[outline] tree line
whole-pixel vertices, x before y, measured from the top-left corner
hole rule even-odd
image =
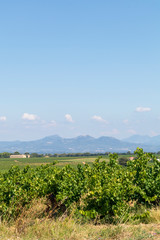
[[[80,153],[53,153],[55,154],[47,153],[32,153],[26,152],[23,154],[28,155],[30,155],[31,158],[48,157],[56,157],[54,158],[63,157],[82,157],[95,156],[99,157],[97,156],[107,156],[111,153],[110,152],[100,153],[92,153],[88,152]],[[20,155],[21,153],[17,151],[13,153],[8,152],[4,152],[0,153],[0,158],[10,158],[10,155]],[[130,155],[133,155],[133,153],[129,151],[128,152],[118,153],[118,155],[128,155],[126,156]],[[154,154],[158,154],[159,156],[160,152],[160,151],[156,152],[158,153],[151,153]]]

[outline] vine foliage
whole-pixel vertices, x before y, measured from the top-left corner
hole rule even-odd
[[[118,154],[109,154],[109,162],[102,161],[101,157],[96,159],[92,166],[79,164],[76,169],[68,165],[60,169],[53,164],[43,165],[35,169],[33,169],[28,166],[21,170],[17,167],[13,167],[7,172],[0,175],[0,214],[2,219],[11,218],[16,218],[21,212],[24,206],[27,206],[32,200],[47,196],[50,194],[55,198],[57,203],[63,202],[65,209],[69,209],[74,204],[76,209],[75,213],[78,217],[86,219],[102,219],[106,222],[115,222],[119,219],[123,219],[125,220],[135,207],[140,206],[150,207],[159,205],[160,197],[160,163],[152,153],[144,153],[142,148],[136,148],[134,160],[128,161],[126,166],[121,166],[118,162]]]

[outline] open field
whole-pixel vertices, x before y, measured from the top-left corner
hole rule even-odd
[[[22,170],[25,166],[29,165],[34,168],[40,166],[41,164],[45,164],[52,163],[55,161],[57,161],[56,167],[57,166],[62,167],[68,164],[72,164],[71,165],[76,167],[77,164],[83,164],[83,162],[90,164],[92,164],[95,160],[98,157],[96,156],[91,156],[86,157],[51,157],[47,158],[43,157],[33,158],[24,158],[16,159],[18,158],[13,159],[7,158],[0,158],[0,172],[4,172],[10,169],[11,166],[17,166],[21,168]],[[103,156],[103,160],[108,160],[108,156]]]
[[[17,166],[21,169],[28,165],[31,167],[35,168],[43,164],[45,165],[46,164],[52,163],[55,161],[57,161],[56,166],[59,167],[63,167],[68,164],[73,165],[71,166],[76,167],[77,164],[83,164],[84,162],[89,164],[90,165],[99,157],[97,156],[86,156],[82,157],[53,157],[45,158],[47,157],[28,158],[18,158],[20,159],[15,158],[9,159],[11,158],[0,158],[0,172],[4,172],[8,170],[13,166]],[[110,156],[104,155],[106,156],[102,156],[102,160],[108,161],[109,157]],[[119,155],[119,157],[123,157],[128,158],[132,155]],[[159,154],[155,156],[158,158],[160,158]]]

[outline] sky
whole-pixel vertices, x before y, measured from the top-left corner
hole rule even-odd
[[[8,0],[4,1],[0,0],[0,141],[15,140],[32,140],[55,134],[67,138],[83,135],[89,135],[95,137],[110,136],[122,139],[135,134],[155,136],[160,134],[160,110],[159,106],[160,96],[160,0],[111,0],[34,0]]]

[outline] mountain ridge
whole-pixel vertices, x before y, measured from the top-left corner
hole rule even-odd
[[[160,144],[160,135],[155,136],[151,137],[147,135],[132,135],[131,137],[123,139],[123,141],[126,141],[132,143],[144,143],[148,145],[155,145]]]
[[[63,138],[58,135],[51,135],[37,140],[27,141],[18,141],[20,140],[12,141],[0,141],[0,152],[13,152],[17,151],[21,153],[27,152],[34,153],[32,152],[41,153],[73,153],[82,152],[80,153],[87,152],[96,153],[100,152],[104,153],[105,152],[126,152],[130,151],[133,152],[138,147],[143,147],[144,151],[151,152],[155,152],[160,151],[160,135],[155,137],[141,136],[137,135],[137,139],[141,139],[141,142],[131,142],[131,140],[138,141],[135,136],[131,136],[126,142],[127,139],[120,140],[116,138],[107,136],[102,136],[97,138],[87,135],[83,136],[83,135],[78,136],[74,138]]]

